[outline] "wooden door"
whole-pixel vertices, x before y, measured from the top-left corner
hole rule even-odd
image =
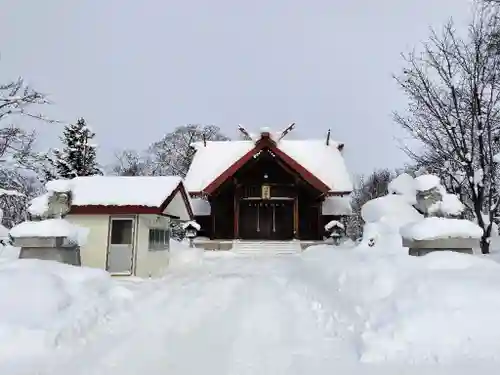
[[[272,227],[273,223],[272,219],[272,209],[269,204],[265,204],[260,201],[242,200],[240,204],[239,233],[241,239],[256,240],[266,240],[272,238]]]
[[[293,201],[284,201],[275,203],[273,207],[274,211],[274,217],[273,234],[272,238],[276,240],[290,240],[294,238],[294,230],[293,207]]]

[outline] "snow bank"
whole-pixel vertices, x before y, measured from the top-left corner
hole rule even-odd
[[[170,254],[169,269],[176,269],[197,266],[203,264],[204,250],[200,248],[190,248],[188,244],[179,241],[171,240],[170,245]]]
[[[420,221],[403,226],[400,230],[402,236],[409,239],[420,240],[428,240],[453,237],[468,238],[481,238],[483,231],[478,225],[468,220],[439,218],[437,217],[431,217]]]
[[[9,229],[4,226],[0,223],[0,239],[8,239],[9,237]]]
[[[112,311],[116,310],[131,299],[131,292],[119,285],[104,271],[95,269],[74,267],[55,262],[32,260],[17,260],[0,263],[0,334],[0,363],[21,361],[25,358],[32,359],[38,355],[42,355],[68,340],[74,340]]]
[[[66,237],[71,241],[80,245],[85,245],[86,239],[88,233],[88,229],[77,226],[64,219],[46,219],[48,220],[36,221],[29,221],[23,222],[14,227],[10,231],[10,235],[15,238],[38,237]]]
[[[20,248],[7,245],[1,245],[0,243],[0,261],[2,261],[18,259],[20,254]]]
[[[404,364],[419,363],[455,363],[468,360],[500,360],[500,328],[497,311],[500,307],[500,265],[483,257],[449,252],[435,252],[422,257],[396,256],[386,253],[351,251],[335,251],[333,247],[319,246],[308,249],[302,254],[305,264],[322,285],[333,293],[332,298],[343,314],[337,318],[350,327],[350,331],[355,336],[361,361],[373,363],[387,362]]]

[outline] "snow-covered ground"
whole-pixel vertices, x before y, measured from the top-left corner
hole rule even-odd
[[[417,259],[394,251],[383,252],[364,247],[344,248],[323,246],[312,248],[301,255],[248,257],[227,253],[179,253],[164,279],[150,280],[111,278],[103,271],[32,260],[3,260],[0,265],[0,374],[76,374],[235,374],[442,374],[497,373],[500,368],[500,325],[497,318],[500,307],[500,265],[482,257],[450,253],[431,254]]]

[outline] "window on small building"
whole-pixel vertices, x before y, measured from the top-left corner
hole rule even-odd
[[[169,250],[169,245],[170,233],[168,229],[149,229],[149,244],[148,246],[149,250]]]

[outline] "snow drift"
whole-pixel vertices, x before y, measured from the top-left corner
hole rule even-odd
[[[31,359],[80,336],[92,326],[131,299],[131,293],[125,288],[118,285],[105,271],[70,266],[55,262],[35,260],[16,260],[0,262],[0,331],[0,363],[21,361],[25,356]]]
[[[316,246],[305,252],[302,257],[323,285],[330,285],[332,291],[337,290],[332,298],[347,311],[345,318],[358,336],[360,360],[364,362],[433,363],[454,363],[466,360],[500,360],[500,327],[497,321],[497,312],[500,307],[500,265],[483,257],[449,252],[432,253],[423,257],[395,256],[387,252],[336,251],[329,246]]]

